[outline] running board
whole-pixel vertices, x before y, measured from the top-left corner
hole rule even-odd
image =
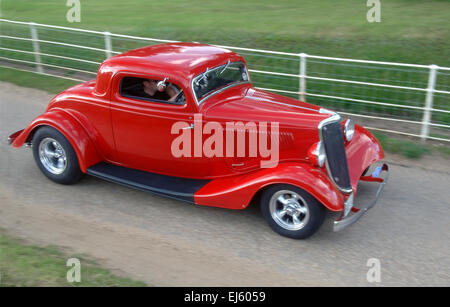
[[[92,166],[87,169],[87,174],[112,182],[120,184],[129,187],[138,189],[143,191],[192,203],[194,203],[194,194],[201,188],[209,182],[209,180],[192,179],[177,177],[162,175],[124,167],[102,162],[101,162]]]

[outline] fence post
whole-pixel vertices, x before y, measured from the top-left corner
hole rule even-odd
[[[439,67],[438,66],[433,64],[434,65],[430,65],[428,84],[426,95],[425,107],[422,122],[421,138],[422,140],[426,140],[428,138],[429,134],[429,125],[431,120],[431,116],[433,105],[433,98],[436,80],[436,73]]]
[[[40,52],[39,40],[37,30],[35,24],[36,23],[30,22],[29,24],[32,42],[36,65],[36,69],[38,73],[43,73],[43,68],[41,59]]]
[[[105,46],[105,48],[106,58],[110,58],[112,55],[112,48],[111,33],[109,32],[104,32]]]
[[[299,55],[300,59],[299,76],[299,100],[304,101],[305,101],[306,89],[306,60],[307,54],[303,53],[300,53]]]

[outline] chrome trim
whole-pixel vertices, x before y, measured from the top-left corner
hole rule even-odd
[[[358,212],[348,217],[344,213],[334,222],[333,227],[333,231],[337,232],[349,226],[357,221],[365,213],[374,206],[379,198],[382,191],[389,177],[389,167],[387,163],[382,163],[381,168],[382,166],[382,172],[385,171],[386,175],[382,182],[378,184],[380,184],[373,200],[369,204],[362,208],[359,208]],[[370,176],[375,177],[377,176],[373,176],[375,172]]]
[[[323,143],[320,141],[311,146],[311,148],[314,148],[312,152],[312,155],[314,155],[316,160],[317,160],[317,166],[322,167],[323,167],[326,159],[325,151]],[[308,151],[309,153],[309,150]]]
[[[227,69],[230,63],[230,61],[229,59],[227,63],[224,68],[224,70],[223,68],[219,74],[220,75]]]
[[[199,105],[204,101],[214,95],[224,91],[225,90],[235,86],[243,84],[250,83],[249,81],[244,81],[246,82],[239,82],[233,83],[227,86],[221,88],[217,90],[212,92],[206,96],[204,97],[199,101],[198,101],[194,91],[192,88],[192,90],[194,94],[194,97],[197,103],[197,105]]]
[[[190,126],[183,127],[182,130],[185,130],[194,129],[194,124],[192,123],[191,122]]]
[[[243,163],[236,163],[232,164],[232,167],[237,167],[246,165],[242,162]]]
[[[322,142],[320,141],[319,140],[317,147],[317,159],[319,167],[323,167],[324,163],[325,165],[326,157],[325,148]]]
[[[353,208],[354,204],[354,194],[352,191],[348,197],[346,201],[344,203],[344,217],[348,215],[349,214],[351,209]]]
[[[228,63],[216,67],[212,69],[207,68],[207,71],[194,77],[191,81],[191,91],[196,102],[198,106],[204,101],[214,95],[234,86],[248,83],[251,84],[251,82],[247,67],[244,62],[240,61],[230,62],[232,63],[240,63],[244,64],[245,69],[248,80],[246,81],[236,82],[221,88],[210,93],[199,101],[198,100],[196,94],[194,90],[194,82],[196,78],[204,74],[208,71],[214,70],[226,65],[228,65]]]
[[[327,109],[321,108],[318,113],[325,113],[333,115],[321,121],[318,126],[319,134],[320,141],[323,142],[323,134],[322,130],[325,125],[330,123],[333,122],[339,122],[341,121],[341,117],[338,113],[331,111]],[[329,177],[337,188],[342,192],[346,194],[349,194],[353,192],[353,188],[345,189],[347,188],[342,188],[337,184],[332,175],[329,164],[328,158],[327,156],[325,160],[325,164]],[[326,156],[326,151],[325,154]]]
[[[318,128],[321,129],[324,125],[329,123],[332,122],[340,121],[341,120],[341,116],[337,113],[333,111],[324,108],[320,108],[318,112],[323,114],[323,113],[332,115],[332,116],[327,118],[320,122]]]
[[[345,121],[344,128],[344,136],[347,142],[350,142],[353,138],[355,130],[355,127],[353,122],[352,119],[348,119]],[[351,137],[348,137],[347,133],[349,132],[349,129],[352,129]]]
[[[165,77],[164,80],[160,81],[157,83],[157,87],[158,91],[163,92],[167,87],[166,81],[170,78]]]

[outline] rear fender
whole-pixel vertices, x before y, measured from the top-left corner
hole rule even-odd
[[[73,147],[78,159],[81,171],[85,172],[88,167],[101,161],[102,160],[89,136],[83,127],[71,114],[60,109],[48,111],[39,116],[34,120],[23,130],[19,134],[14,136],[11,145],[16,148],[20,147],[25,143],[31,142],[34,134],[40,126],[49,126],[54,128],[64,135]]]
[[[203,205],[220,207],[232,209],[243,209],[247,207],[256,193],[262,189],[274,184],[290,184],[298,187],[309,193],[327,208],[332,211],[342,211],[344,207],[344,198],[327,176],[326,171],[314,167],[307,163],[283,163],[274,168],[263,169],[253,173],[234,177],[213,180],[201,188],[194,196],[195,203],[199,205]]]

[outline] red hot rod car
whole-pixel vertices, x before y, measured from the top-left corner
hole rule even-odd
[[[387,176],[388,166],[380,161],[385,156],[379,143],[371,133],[349,120],[343,121],[337,113],[301,101],[256,89],[252,85],[244,59],[234,52],[213,46],[190,43],[170,43],[140,48],[109,58],[100,65],[96,79],[72,87],[56,96],[50,103],[44,113],[31,122],[28,127],[11,135],[8,142],[14,146],[31,145],[35,161],[42,172],[53,181],[67,185],[78,181],[84,173],[141,190],[201,205],[238,209],[246,208],[252,201],[260,201],[262,214],[272,228],[281,235],[293,238],[305,238],[313,234],[323,223],[326,210],[341,212],[334,224],[334,230],[339,230],[353,223],[376,202]],[[371,181],[379,184],[374,199],[362,208],[353,206],[359,180]]]

